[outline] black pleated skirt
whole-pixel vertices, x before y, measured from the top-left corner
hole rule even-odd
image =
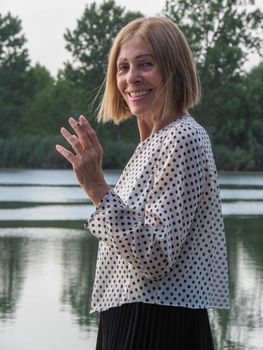
[[[96,350],[213,350],[214,348],[208,314],[206,309],[193,309],[142,303],[130,303],[101,312],[98,334]]]

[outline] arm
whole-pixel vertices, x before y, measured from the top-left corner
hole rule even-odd
[[[181,135],[165,141],[155,168],[154,184],[149,193],[143,218],[133,209],[128,207],[113,190],[110,190],[99,205],[96,212],[92,216],[88,223],[88,227],[93,234],[108,245],[136,268],[140,274],[150,279],[159,279],[170,271],[178,256],[182,245],[189,232],[197,205],[203,188],[202,165],[199,148],[190,135],[191,141],[188,136]]]

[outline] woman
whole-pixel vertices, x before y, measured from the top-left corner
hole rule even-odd
[[[214,349],[207,312],[207,308],[228,308],[228,287],[226,249],[217,175],[209,139],[204,129],[186,111],[199,101],[199,81],[191,52],[183,34],[173,22],[165,18],[138,18],[122,29],[115,39],[110,54],[104,95],[99,113],[99,121],[106,121],[112,119],[116,122],[123,121],[132,115],[136,117],[141,140],[114,189],[110,188],[104,178],[102,168],[102,149],[94,131],[82,115],[77,123],[72,117],[69,121],[76,134],[72,134],[62,127],[62,134],[73,148],[74,153],[58,145],[57,150],[72,164],[79,182],[97,208],[86,226],[100,240],[92,302],[92,311],[101,311],[97,349],[109,350]]]

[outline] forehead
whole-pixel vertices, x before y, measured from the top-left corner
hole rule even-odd
[[[153,53],[151,48],[149,44],[144,41],[140,36],[135,36],[127,40],[121,45],[118,56],[117,57],[117,63],[122,61],[139,59],[143,57],[153,57]]]

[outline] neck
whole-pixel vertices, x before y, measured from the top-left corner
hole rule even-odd
[[[142,116],[137,117],[137,123],[140,135],[140,142],[144,141],[145,139],[164,127],[174,121],[180,116],[184,113],[175,112],[175,113],[160,120],[154,120],[150,117]]]
[[[178,112],[159,120],[157,120],[153,123],[152,130],[151,134],[153,134],[167,125],[174,121],[180,116],[184,113],[180,113]]]

